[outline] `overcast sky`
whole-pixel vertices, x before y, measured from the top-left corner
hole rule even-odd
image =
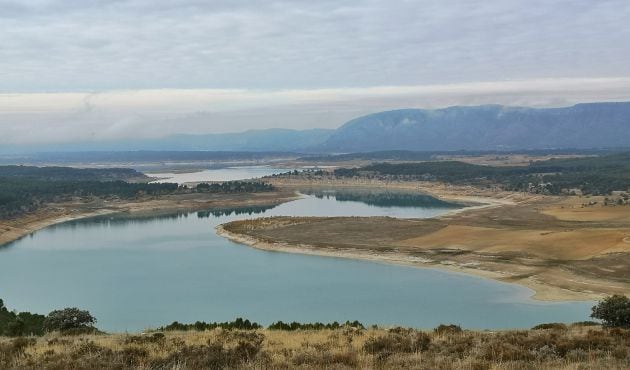
[[[0,143],[41,142],[162,136],[176,132],[204,133],[275,127],[336,127],[354,116],[385,109],[490,103],[544,106],[564,105],[585,101],[630,100],[630,0],[469,0],[381,1],[307,0],[303,1],[179,0],[0,0]]]

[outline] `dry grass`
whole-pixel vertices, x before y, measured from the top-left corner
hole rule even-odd
[[[219,329],[201,332],[174,332],[132,335],[123,334],[71,336],[48,335],[41,338],[0,338],[0,369],[221,369],[225,368],[240,369],[363,369],[367,368],[388,369],[394,368],[413,369],[620,369],[630,368],[630,330],[613,329],[607,330],[591,326],[574,326],[548,325],[549,329],[518,331],[484,332],[461,331],[456,327],[443,326],[438,330],[426,332],[403,328],[362,330],[349,328],[314,331],[230,331]]]

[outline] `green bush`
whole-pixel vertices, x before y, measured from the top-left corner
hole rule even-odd
[[[591,317],[602,320],[605,327],[613,327],[630,328],[630,299],[623,295],[614,295],[604,299],[592,308],[592,312]]]
[[[44,330],[48,332],[55,331],[77,331],[81,333],[95,331],[93,326],[97,320],[88,311],[75,308],[64,308],[66,309],[52,311],[46,318],[44,322]]]
[[[532,327],[532,330],[546,330],[550,329],[557,330],[567,330],[567,326],[565,324],[561,323],[543,323]]]
[[[452,324],[448,325],[441,324],[433,330],[437,334],[455,334],[460,333],[463,331],[461,327],[457,325]]]

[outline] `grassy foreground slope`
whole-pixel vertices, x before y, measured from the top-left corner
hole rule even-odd
[[[431,331],[422,331],[400,328],[388,329],[361,329],[346,327],[337,329],[284,331],[267,329],[247,330],[234,330],[216,329],[204,331],[171,332],[136,335],[125,334],[62,336],[57,333],[38,338],[0,338],[0,368],[5,369],[275,369],[371,369],[626,369],[630,367],[630,331],[623,329],[603,329],[598,326],[569,325],[550,325],[531,330],[490,332],[463,331],[457,327],[443,326]]]
[[[630,298],[617,295],[606,298],[593,307],[591,317],[601,320],[603,325],[590,321],[571,324],[551,323],[538,325],[529,330],[485,331],[467,331],[456,325],[442,325],[427,331],[398,327],[386,329],[373,326],[368,329],[358,321],[343,323],[286,323],[278,321],[265,328],[257,323],[239,318],[230,322],[222,322],[183,324],[178,322],[141,334],[105,334],[93,326],[98,320],[87,311],[76,308],[55,310],[44,316],[39,336],[24,336],[26,327],[20,315],[13,315],[5,308],[0,310],[0,320],[7,322],[3,334],[14,338],[0,337],[0,369],[287,369],[298,368],[321,369],[395,368],[406,369],[575,369],[601,368],[620,369],[630,367]]]

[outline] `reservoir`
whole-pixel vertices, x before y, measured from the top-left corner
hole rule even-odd
[[[162,326],[173,322],[226,321],[241,317],[267,325],[275,321],[324,322],[358,320],[365,324],[398,325],[429,329],[441,324],[457,324],[470,329],[527,328],[543,322],[570,322],[588,320],[593,302],[544,303],[530,299],[532,291],[523,287],[472,276],[429,268],[418,268],[355,260],[263,251],[234,243],[215,234],[215,226],[236,219],[275,216],[348,216],[433,217],[461,207],[419,194],[347,190],[343,191],[303,189],[303,198],[274,207],[195,212],[153,217],[106,216],[69,222],[46,228],[0,248],[0,296],[8,307],[45,314],[54,309],[76,306],[90,311],[99,320],[96,326],[107,331],[135,331]]]

